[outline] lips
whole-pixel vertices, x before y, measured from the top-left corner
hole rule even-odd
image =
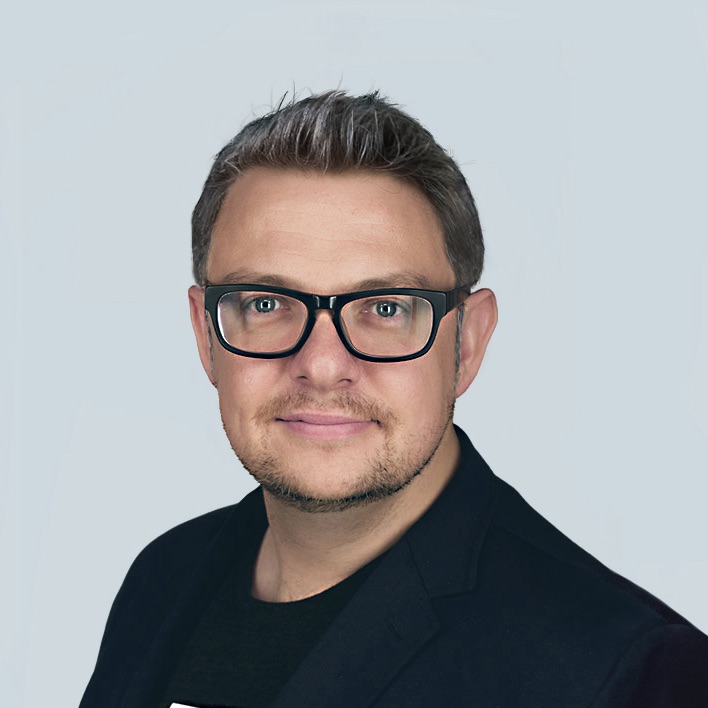
[[[292,413],[277,419],[286,422],[300,422],[315,425],[321,425],[325,426],[334,425],[341,425],[357,423],[373,422],[342,415],[335,415],[319,413]]]
[[[342,439],[357,435],[365,431],[372,425],[377,425],[376,421],[369,419],[362,419],[340,414],[332,414],[312,412],[294,412],[276,418],[276,422],[283,424],[288,431],[296,435],[308,438],[321,439]]]

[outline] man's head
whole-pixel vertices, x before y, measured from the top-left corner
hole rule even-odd
[[[353,310],[337,310],[331,295],[394,288],[449,292],[459,285],[472,286],[481,272],[483,246],[475,206],[460,170],[418,123],[376,96],[352,98],[334,92],[295,103],[249,125],[218,155],[193,216],[194,273],[200,285],[237,285],[251,294],[231,293],[228,307],[214,310],[216,317],[205,317],[205,288],[190,288],[191,313],[203,365],[218,391],[223,424],[232,446],[244,465],[273,497],[292,502],[307,511],[335,511],[388,496],[408,485],[421,471],[448,467],[457,447],[451,421],[455,400],[474,379],[497,316],[492,293],[481,290],[465,300],[463,321],[454,316],[459,300],[448,297],[448,307],[437,312],[439,328],[428,352],[416,358],[393,361],[364,358],[354,345],[359,332],[375,332],[364,343],[370,353],[408,346],[393,338],[397,321],[410,305],[398,291],[374,300],[358,300]],[[278,333],[291,330],[310,301],[309,328],[294,349]],[[278,350],[271,359],[226,350],[224,329],[234,329],[237,350],[252,354]]]

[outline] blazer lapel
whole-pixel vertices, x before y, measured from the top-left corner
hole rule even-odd
[[[379,564],[287,683],[271,708],[349,706],[354,699],[357,706],[369,705],[401,668],[439,629],[438,621],[406,543],[402,542],[393,547],[381,560]]]

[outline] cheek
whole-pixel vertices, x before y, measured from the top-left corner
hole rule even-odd
[[[438,347],[434,347],[426,356],[422,358],[421,369],[416,375],[419,382],[420,395],[431,410],[436,412],[441,411],[446,415],[450,404],[455,397],[456,379],[455,361],[456,357],[454,331],[441,340]]]
[[[419,359],[397,364],[380,364],[391,368],[384,370],[379,369],[376,376],[370,378],[375,393],[382,401],[395,410],[396,416],[402,420],[411,420],[417,423],[427,420],[435,420],[446,414],[454,387],[454,349],[446,352],[444,357],[440,351],[431,351]]]
[[[284,374],[276,361],[250,359],[225,352],[215,358],[215,373],[217,377],[217,387],[222,417],[245,419],[251,417],[256,409],[264,404],[278,389],[278,381],[282,382]]]

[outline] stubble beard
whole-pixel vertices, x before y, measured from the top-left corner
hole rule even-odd
[[[303,512],[312,513],[340,512],[390,497],[404,488],[427,467],[440,445],[453,417],[455,401],[454,393],[449,396],[444,414],[436,428],[419,430],[397,443],[394,434],[398,421],[391,410],[364,397],[345,392],[329,399],[325,405],[317,401],[307,392],[277,397],[259,409],[254,416],[254,422],[263,430],[258,443],[248,443],[239,439],[238,430],[232,430],[222,412],[222,423],[233,450],[244,467],[258,483],[276,499]],[[305,489],[298,479],[287,459],[275,453],[269,439],[268,424],[294,410],[320,410],[333,411],[375,421],[384,434],[384,443],[375,454],[367,459],[355,485],[350,492],[341,496],[319,496]],[[326,459],[327,449],[336,449],[337,442],[321,443],[322,458]],[[344,475],[346,470],[333,470],[333,474]],[[425,447],[420,448],[421,440],[429,441]]]

